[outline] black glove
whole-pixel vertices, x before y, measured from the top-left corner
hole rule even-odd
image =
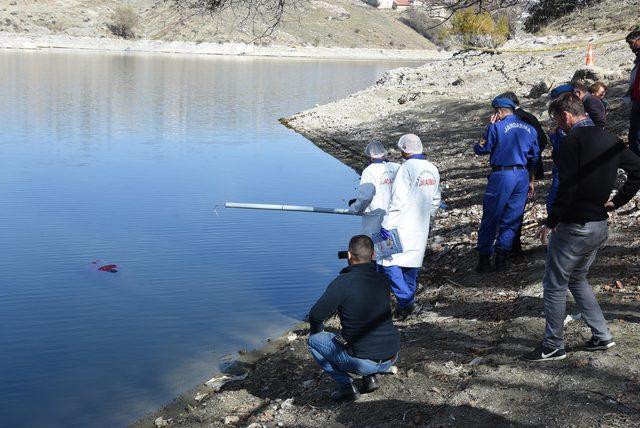
[[[357,200],[358,199],[352,199],[348,201],[348,205],[350,206],[354,204]]]

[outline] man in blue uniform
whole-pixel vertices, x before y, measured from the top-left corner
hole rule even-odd
[[[533,184],[534,170],[539,154],[536,131],[532,126],[520,120],[514,113],[516,106],[512,100],[498,97],[493,100],[492,106],[495,110],[483,139],[473,147],[476,155],[489,155],[492,172],[489,176],[487,188],[483,200],[483,215],[478,236],[479,263],[476,269],[479,273],[491,272],[491,255],[496,251],[495,268],[498,272],[505,268],[507,256],[512,247],[515,236],[520,224],[529,189]]]

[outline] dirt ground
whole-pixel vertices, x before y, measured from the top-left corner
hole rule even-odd
[[[461,427],[471,426],[494,427],[640,427],[640,375],[637,361],[640,356],[638,301],[640,294],[636,269],[637,255],[618,240],[622,236],[614,235],[593,268],[591,278],[618,345],[607,352],[592,353],[581,350],[581,344],[591,336],[583,322],[570,322],[566,333],[570,356],[559,362],[530,363],[519,360],[520,355],[539,343],[543,326],[540,278],[544,264],[544,249],[534,248],[506,274],[480,277],[471,272],[473,255],[467,254],[445,256],[460,269],[454,272],[444,264],[423,277],[418,301],[426,307],[422,313],[398,325],[402,333],[402,348],[398,374],[381,377],[382,388],[351,403],[336,405],[327,397],[334,385],[316,366],[307,353],[305,343],[306,330],[297,330],[298,339],[280,344],[277,351],[258,360],[245,380],[227,384],[219,394],[205,388],[210,394],[201,404],[192,399],[181,409],[155,415],[139,426],[149,426],[160,415],[171,421],[170,426],[190,427],[235,425],[240,426],[289,426],[308,427],[331,426],[375,427],[398,426]],[[613,278],[620,280],[623,288],[610,288]]]

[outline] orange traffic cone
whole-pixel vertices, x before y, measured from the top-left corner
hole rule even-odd
[[[585,62],[587,66],[593,66],[594,64],[594,58],[593,45],[590,43],[589,43],[586,56],[586,60]]]

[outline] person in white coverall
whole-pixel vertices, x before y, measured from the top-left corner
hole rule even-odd
[[[381,142],[373,141],[368,144],[365,150],[365,154],[370,158],[372,163],[363,170],[360,183],[358,190],[357,198],[350,201],[349,211],[357,213],[362,213],[367,214],[362,217],[362,233],[371,237],[373,233],[379,233],[382,221],[386,213],[391,197],[391,190],[397,171],[400,166],[398,163],[386,161],[387,151]]]
[[[398,300],[398,316],[405,317],[416,311],[414,300],[418,275],[423,263],[431,222],[441,203],[440,178],[437,167],[426,159],[420,138],[413,134],[406,134],[399,139],[398,146],[405,160],[398,170],[393,184],[390,204],[382,224],[381,233],[385,238],[390,230],[397,229],[403,249],[402,253],[395,254],[378,262],[380,270],[388,276],[392,283],[392,290]]]

